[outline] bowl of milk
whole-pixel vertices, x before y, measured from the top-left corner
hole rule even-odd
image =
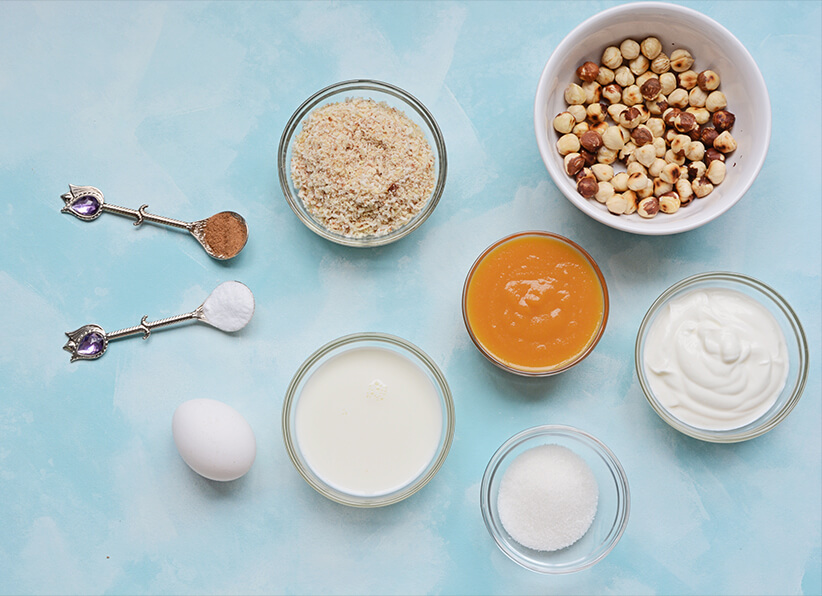
[[[446,459],[454,435],[454,404],[446,379],[434,361],[416,346],[401,338],[381,333],[359,333],[339,338],[319,348],[297,370],[287,390],[282,413],[283,435],[287,451],[298,472],[317,491],[333,501],[353,507],[380,507],[398,502],[417,492],[434,477]]]

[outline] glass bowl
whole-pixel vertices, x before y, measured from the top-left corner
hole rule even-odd
[[[480,505],[483,518],[490,535],[505,555],[526,569],[543,574],[561,574],[577,572],[592,566],[604,558],[617,544],[625,530],[630,513],[630,493],[626,475],[615,455],[598,439],[585,432],[569,426],[543,425],[524,430],[507,440],[496,452],[488,463],[482,480]],[[571,450],[588,464],[597,481],[599,494],[596,516],[586,534],[571,546],[555,551],[537,551],[520,545],[507,533],[500,520],[497,505],[500,482],[510,464],[522,453],[532,448],[548,444],[556,444]]]
[[[462,293],[462,313],[465,326],[472,341],[479,351],[492,363],[504,370],[521,376],[532,377],[543,377],[558,374],[572,368],[583,360],[592,352],[604,333],[609,313],[609,297],[607,285],[601,270],[590,254],[577,244],[569,239],[553,233],[541,231],[526,231],[507,236],[499,240],[484,250],[476,260],[467,274]],[[488,350],[476,336],[471,324],[468,314],[467,303],[469,286],[477,268],[494,249],[508,242],[526,236],[538,236],[550,238],[562,242],[577,252],[591,265],[601,287],[603,296],[603,313],[598,328],[586,347],[572,360],[555,367],[537,368],[518,367],[501,359]]]
[[[445,186],[447,167],[446,147],[439,126],[430,111],[416,98],[402,89],[388,83],[366,79],[356,79],[333,84],[311,95],[295,112],[287,122],[280,141],[278,152],[278,169],[281,188],[292,210],[308,228],[322,237],[338,244],[355,247],[374,247],[391,243],[407,235],[419,227],[431,214],[439,202]],[[373,235],[361,237],[350,237],[329,230],[316,220],[306,208],[291,177],[291,165],[294,143],[303,122],[312,110],[327,104],[340,102],[354,97],[383,102],[401,111],[420,127],[434,155],[435,184],[432,194],[420,212],[402,226],[384,235]]]
[[[454,436],[455,420],[454,406],[451,393],[445,377],[432,359],[415,345],[401,338],[382,333],[358,333],[339,338],[328,343],[317,350],[297,370],[287,390],[282,410],[282,429],[286,448],[293,464],[306,482],[321,494],[335,502],[354,507],[369,508],[385,506],[398,502],[416,493],[435,476],[445,461]],[[392,492],[365,496],[346,492],[328,483],[313,471],[300,448],[296,421],[297,407],[302,391],[312,374],[334,357],[356,348],[378,348],[395,352],[417,366],[431,382],[439,397],[442,416],[442,424],[438,446],[427,466],[412,480]]]
[[[689,277],[678,282],[661,294],[651,306],[643,319],[638,331],[635,347],[635,365],[640,385],[649,403],[659,416],[672,427],[689,436],[709,442],[728,443],[744,441],[761,435],[775,427],[789,414],[800,398],[807,380],[809,356],[807,342],[802,326],[794,311],[785,299],[764,283],[748,276],[729,272],[708,272]],[[786,340],[789,368],[785,386],[770,409],[757,419],[743,426],[727,430],[709,430],[687,424],[669,412],[654,393],[645,370],[643,357],[648,332],[655,319],[671,300],[694,290],[717,288],[737,291],[755,300],[773,315]]]

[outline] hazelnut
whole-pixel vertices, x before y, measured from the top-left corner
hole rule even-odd
[[[725,96],[722,92],[717,90],[710,93],[706,99],[705,107],[711,112],[716,112],[717,110],[721,110],[727,107],[727,101]]]
[[[650,67],[653,72],[660,75],[669,71],[670,69],[670,62],[668,56],[661,52],[652,60]]]
[[[656,197],[651,196],[640,200],[637,206],[637,213],[644,218],[652,218],[656,216],[660,209],[659,202]]]
[[[656,153],[656,149],[653,144],[647,144],[635,150],[635,155],[638,162],[647,168],[652,164],[657,157]]]
[[[702,160],[704,156],[705,152],[705,147],[702,142],[696,141],[692,141],[686,145],[684,152],[685,157],[689,160],[698,162]]]
[[[693,114],[695,118],[698,125],[703,125],[709,122],[711,118],[711,114],[708,110],[703,107],[688,107],[686,111]]]
[[[616,192],[625,192],[628,188],[628,179],[629,175],[625,172],[621,172],[616,174],[610,181]]]
[[[674,74],[669,72],[666,72],[659,75],[659,78],[661,86],[661,93],[666,96],[672,92],[677,86],[677,78]]]
[[[580,154],[583,158],[585,167],[589,167],[597,163],[597,154],[588,151],[584,149],[580,149]]]
[[[602,140],[605,147],[615,151],[622,149],[624,142],[621,131],[618,127],[609,127],[602,136]]]
[[[670,66],[672,70],[679,73],[684,72],[690,69],[694,62],[694,58],[688,50],[682,49],[677,49],[672,52],[670,59]]]
[[[577,76],[584,82],[589,82],[596,81],[599,71],[599,67],[595,62],[588,61],[579,66],[576,72]]]
[[[725,163],[719,160],[715,160],[710,163],[707,169],[705,176],[709,179],[712,184],[717,185],[721,184],[724,180],[726,172],[726,167]]]
[[[684,155],[685,147],[691,142],[690,138],[686,135],[678,134],[671,140],[670,147],[671,151],[677,155]]]
[[[704,107],[708,96],[707,93],[698,87],[694,87],[688,94],[688,101],[690,106],[700,108]]]
[[[647,71],[636,77],[635,83],[641,88],[644,83],[651,79],[659,79],[658,75],[649,71]]]
[[[653,181],[653,196],[659,197],[664,194],[671,191],[673,189],[673,185],[663,181],[659,178],[655,178]]]
[[[618,122],[618,115],[628,107],[623,104],[619,103],[614,103],[606,108],[606,110],[611,118],[614,122]],[[621,98],[621,90],[620,92],[620,100]]]
[[[664,213],[669,213],[667,214],[675,213],[680,208],[681,202],[679,195],[676,192],[670,191],[659,196],[658,200],[659,202],[659,209]]]
[[[573,115],[577,123],[581,123],[586,119],[587,115],[587,111],[584,105],[568,105],[567,112]]]
[[[600,66],[598,74],[596,78],[596,82],[603,86],[610,84],[614,79],[614,71],[604,66]]]
[[[609,182],[605,181],[599,181],[598,184],[598,189],[594,196],[597,201],[601,203],[606,203],[609,198],[615,195],[613,186]]]
[[[623,161],[628,165],[636,161],[635,157],[633,155],[636,149],[636,145],[632,142],[627,142],[619,152],[619,159]]]
[[[682,206],[683,205],[688,204],[691,200],[693,196],[693,190],[690,182],[686,179],[680,179],[675,183],[674,188],[678,195]]]
[[[570,83],[566,88],[564,92],[564,98],[567,104],[572,105],[580,105],[585,103],[586,94],[582,87],[574,83]]]
[[[641,200],[647,197],[654,196],[654,184],[649,178],[645,187],[637,191],[634,191],[637,198]]]
[[[724,162],[725,160],[725,155],[714,148],[711,147],[706,150],[705,154],[704,161],[706,165],[710,165],[711,162],[718,160]]]
[[[636,58],[640,55],[640,47],[639,43],[634,40],[629,38],[625,40],[620,44],[619,48],[624,59],[627,60],[632,60]]]
[[[575,123],[573,115],[566,111],[559,114],[554,118],[552,123],[554,130],[561,134],[567,134],[571,132]]]
[[[654,161],[648,168],[648,175],[654,178],[658,178],[659,175],[666,163],[664,159],[657,157]]]
[[[695,180],[691,184],[694,195],[698,198],[703,198],[712,192],[714,187],[713,186],[708,178],[703,176]]]
[[[636,212],[637,208],[638,199],[636,193],[630,190],[626,190],[621,194],[626,202],[626,207],[624,212],[625,216]]]
[[[640,50],[643,55],[650,60],[654,59],[658,56],[662,49],[661,41],[655,37],[648,37],[641,42],[640,46]]]
[[[618,124],[632,130],[634,128],[640,123],[641,113],[636,107],[629,107],[621,112],[618,117]]]
[[[597,192],[599,188],[597,181],[595,179],[586,177],[579,180],[577,184],[577,192],[586,199],[594,197]]]
[[[713,146],[714,148],[722,153],[730,153],[737,149],[737,143],[729,131],[726,130],[720,133],[714,141]]]
[[[645,188],[649,182],[649,178],[644,173],[639,172],[629,175],[628,182],[628,189],[635,191],[639,191]]]
[[[590,126],[590,130],[594,131],[602,135],[609,126],[606,122],[602,121],[604,122],[599,122],[594,125]]]
[[[711,70],[705,70],[700,72],[697,78],[697,84],[702,91],[709,92],[715,90],[719,87],[720,81],[719,75],[715,72]]]
[[[622,98],[622,103],[628,106],[633,106],[642,103],[643,99],[640,89],[637,85],[631,85],[623,89]]]
[[[580,137],[586,132],[590,131],[590,126],[587,122],[583,121],[575,125],[573,129],[572,128],[572,133],[578,137]]]
[[[641,85],[640,90],[642,97],[646,100],[655,100],[659,95],[661,91],[661,84],[658,79],[650,78]]]
[[[719,132],[731,130],[735,122],[735,115],[723,109],[715,112],[712,117],[712,123]]]
[[[667,145],[663,137],[656,137],[653,141],[653,146],[655,150],[655,154],[657,158],[662,158],[665,154],[667,149]]]
[[[712,147],[715,140],[719,133],[715,128],[706,127],[701,129],[700,139],[704,145],[708,147]]]
[[[611,180],[614,175],[614,170],[610,165],[598,163],[591,166],[591,170],[594,175],[598,181],[602,182],[606,182]]]
[[[642,103],[640,103],[634,106],[639,110],[640,114],[640,122],[643,123],[647,122],[651,118],[651,114],[647,107]]]
[[[605,164],[612,164],[617,160],[618,156],[618,152],[607,147],[602,146],[597,153],[597,159],[598,163]]]
[[[682,88],[691,91],[697,84],[697,73],[692,70],[687,70],[677,74],[676,77],[677,85]]]
[[[665,130],[665,126],[664,121],[660,118],[650,118],[646,123],[647,128],[650,130],[654,137],[662,137]]]
[[[601,136],[596,132],[589,130],[581,135],[580,140],[580,145],[586,150],[595,154],[603,145],[603,141]]]
[[[698,128],[695,116],[693,114],[686,112],[682,112],[673,119],[674,126],[679,132],[686,133]]]
[[[607,114],[601,103],[596,102],[591,104],[587,107],[586,112],[587,116],[586,117],[588,121],[595,124],[597,123],[604,122],[607,117]]]
[[[659,178],[664,182],[669,184],[673,184],[679,179],[681,174],[681,169],[679,164],[673,163],[667,163],[662,169],[660,173]]]
[[[698,125],[691,130],[686,133],[683,134],[686,134],[691,140],[692,141],[699,141],[701,137],[701,133],[699,128]]]
[[[619,84],[615,83],[610,83],[603,88],[600,95],[613,105],[620,102],[622,98],[622,88]]]
[[[581,86],[586,95],[585,103],[589,104],[599,102],[601,97],[601,86],[595,80],[590,82],[584,82]]]
[[[695,180],[704,176],[707,170],[706,165],[703,161],[695,161],[689,164],[687,170],[688,177],[692,180]]]
[[[615,82],[621,86],[625,87],[635,84],[635,78],[630,69],[626,66],[621,66],[615,70]]]
[[[654,135],[647,126],[641,125],[631,131],[631,137],[636,146],[639,147],[653,142]]]
[[[665,96],[660,93],[656,99],[652,101],[647,101],[646,106],[651,114],[656,115],[660,115],[666,110],[670,107]]]
[[[637,76],[641,75],[647,71],[649,67],[650,63],[648,59],[643,55],[639,55],[634,59],[629,62],[629,68],[633,74]]]
[[[605,205],[609,212],[616,215],[620,215],[624,213],[628,206],[627,202],[623,196],[619,194],[615,194],[606,200]]]
[[[587,178],[595,182],[597,182],[589,167],[583,167],[574,177],[575,182],[579,183],[582,180]]]
[[[573,152],[564,156],[564,164],[565,172],[570,176],[575,176],[584,166],[584,159],[578,152]]]
[[[668,150],[665,154],[664,159],[669,163],[674,163],[681,166],[685,164],[685,159],[684,154],[676,154],[673,150]]]
[[[678,88],[668,94],[667,99],[669,105],[678,108],[683,109],[687,107],[689,103],[688,93],[685,89]]]
[[[613,70],[617,69],[623,63],[623,57],[618,47],[610,46],[604,50],[601,61],[602,65]]]
[[[638,173],[647,174],[647,170],[645,166],[644,166],[638,162],[635,162],[627,165],[626,172],[629,177],[633,174]]]
[[[579,151],[580,147],[579,138],[575,135],[570,133],[561,136],[556,144],[559,153],[564,156]]]

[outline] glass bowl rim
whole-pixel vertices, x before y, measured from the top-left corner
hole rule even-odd
[[[345,246],[364,248],[386,245],[405,237],[424,223],[435,209],[443,194],[447,175],[447,153],[444,138],[436,120],[428,108],[412,94],[397,86],[379,80],[362,78],[346,80],[329,85],[312,94],[297,108],[287,122],[281,136],[277,153],[278,175],[281,189],[290,207],[305,226],[318,235],[332,242]],[[357,90],[375,91],[393,96],[412,108],[421,118],[429,130],[434,142],[432,149],[438,161],[437,176],[434,189],[426,204],[417,215],[403,226],[381,236],[368,236],[361,238],[348,237],[333,232],[323,227],[310,216],[298,196],[294,195],[291,185],[290,164],[286,164],[288,151],[302,122],[315,107],[326,99],[336,94]]]
[[[604,275],[596,261],[587,251],[574,241],[556,233],[538,230],[527,230],[508,235],[496,241],[481,252],[470,268],[463,285],[461,305],[464,324],[473,343],[488,361],[505,371],[524,377],[546,377],[555,375],[566,371],[583,361],[596,347],[604,334],[609,316],[610,302],[608,287]],[[469,285],[478,266],[494,249],[517,238],[526,236],[537,236],[551,238],[565,244],[578,251],[592,267],[601,287],[603,298],[603,315],[596,333],[584,350],[580,352],[576,358],[557,368],[545,369],[521,369],[511,366],[496,358],[490,351],[485,348],[475,335],[469,321],[466,305]]]
[[[440,470],[446,459],[453,441],[455,430],[455,410],[451,390],[444,375],[434,361],[421,349],[407,340],[390,334],[378,332],[360,332],[342,336],[325,344],[313,352],[299,367],[293,376],[286,391],[283,403],[281,423],[284,443],[291,462],[305,481],[318,492],[330,500],[344,505],[361,508],[373,508],[387,506],[406,499],[424,487]],[[373,497],[366,497],[358,495],[349,495],[338,489],[330,490],[328,486],[306,472],[305,467],[297,453],[297,440],[292,434],[290,426],[291,412],[296,406],[300,396],[296,391],[298,386],[306,376],[314,370],[314,365],[327,355],[342,348],[341,353],[363,343],[377,343],[388,344],[417,358],[434,379],[434,384],[440,397],[445,427],[444,435],[440,440],[441,444],[428,466],[425,472],[411,482],[395,492]]]
[[[807,381],[809,365],[809,353],[806,335],[798,317],[786,299],[767,284],[753,277],[740,273],[724,271],[711,271],[693,275],[676,282],[660,294],[651,305],[644,316],[637,333],[634,352],[635,368],[641,389],[650,406],[668,425],[690,437],[713,443],[734,443],[748,440],[761,436],[775,427],[788,416],[800,399]],[[763,297],[777,307],[794,333],[793,337],[796,341],[799,358],[796,379],[790,396],[777,413],[764,424],[759,424],[746,430],[732,429],[721,431],[707,430],[692,426],[674,417],[657,400],[647,381],[641,361],[642,357],[641,350],[652,320],[659,310],[675,295],[701,284],[712,282],[720,282],[747,287],[756,291],[756,296],[744,293],[764,306]],[[792,338],[786,337],[787,342]]]
[[[591,567],[607,556],[620,540],[626,528],[630,515],[631,504],[630,489],[627,476],[618,458],[603,442],[590,433],[568,425],[538,425],[518,432],[507,440],[498,448],[489,461],[484,472],[480,489],[480,509],[487,530],[500,550],[508,557],[521,566],[534,572],[546,574],[564,574],[577,572]],[[540,566],[534,564],[520,556],[518,552],[508,547],[501,539],[497,527],[491,520],[497,518],[496,512],[492,512],[490,491],[493,477],[497,474],[500,466],[516,448],[533,439],[560,436],[580,439],[602,458],[614,477],[617,496],[617,518],[609,543],[599,555],[573,567]]]

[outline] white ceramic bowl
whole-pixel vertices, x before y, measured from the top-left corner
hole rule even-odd
[[[771,136],[771,110],[767,87],[755,62],[743,45],[724,27],[701,13],[678,5],[655,2],[641,2],[622,5],[603,11],[585,21],[568,34],[557,47],[544,67],[536,93],[534,115],[536,138],[542,158],[555,184],[572,203],[589,216],[611,227],[638,234],[663,235],[688,231],[711,221],[732,207],[751,186],[765,160]],[[739,148],[727,156],[727,177],[708,197],[695,200],[672,215],[661,213],[648,221],[636,214],[616,216],[608,212],[605,206],[592,199],[586,199],[577,193],[575,181],[564,172],[563,160],[555,148],[559,136],[552,127],[553,116],[565,110],[564,89],[570,82],[579,82],[574,71],[588,59],[600,64],[603,50],[610,45],[618,46],[626,37],[640,41],[650,35],[659,37],[668,56],[676,48],[687,48],[695,58],[694,71],[712,69],[720,75],[720,88],[728,99],[728,110],[737,116],[732,132]]]

